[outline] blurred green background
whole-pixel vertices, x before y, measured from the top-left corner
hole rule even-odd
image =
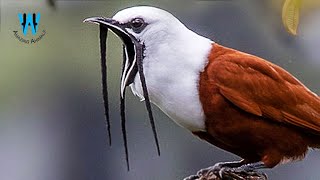
[[[144,105],[128,91],[127,106],[129,151],[130,155],[131,171],[127,173],[120,130],[119,103],[119,80],[121,63],[121,42],[113,35],[109,34],[108,45],[109,83],[113,141],[112,147],[107,147],[107,136],[105,128],[100,82],[100,73],[98,27],[94,25],[81,23],[85,18],[93,16],[111,16],[123,8],[139,5],[150,5],[160,7],[171,12],[192,30],[221,44],[265,58],[287,69],[316,93],[320,93],[319,73],[320,67],[320,10],[316,8],[302,13],[298,36],[291,36],[284,29],[281,22],[281,0],[261,0],[191,1],[167,0],[163,1],[147,0],[56,1],[56,9],[50,8],[45,1],[1,0],[0,65],[0,180],[123,180],[169,180],[180,179],[194,173],[201,168],[207,167],[221,161],[239,160],[238,157],[205,143],[194,137],[191,133],[175,124],[153,105],[162,154],[158,158]],[[304,161],[281,166],[266,171],[271,179],[320,179],[320,151],[311,151]],[[14,37],[13,30],[21,31],[17,13],[41,12],[39,31],[46,30],[46,35],[37,44],[23,44]]]

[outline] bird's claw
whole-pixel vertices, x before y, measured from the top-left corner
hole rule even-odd
[[[217,177],[216,173],[217,174],[218,174],[221,168],[220,164],[218,162],[216,165],[206,168],[199,170],[196,175],[192,175],[188,177],[184,178],[184,180],[205,180],[216,179]]]
[[[250,169],[236,168],[222,167],[224,168],[221,168],[218,174],[221,179],[228,179],[245,180],[267,180],[267,177],[265,173],[254,171]]]
[[[220,171],[223,167],[223,163],[218,163],[213,166],[206,168],[202,169],[197,172],[197,176],[213,176],[211,175],[216,174],[220,172]]]
[[[190,176],[183,179],[184,180],[198,180],[200,177],[197,175],[192,175]]]

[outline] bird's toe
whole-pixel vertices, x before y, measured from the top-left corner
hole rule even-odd
[[[191,175],[187,177],[182,180],[198,180],[199,178],[199,176],[197,175]]]

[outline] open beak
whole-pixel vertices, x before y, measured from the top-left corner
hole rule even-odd
[[[132,84],[136,75],[139,74],[141,84],[146,107],[149,117],[157,149],[158,155],[160,155],[160,151],[158,139],[153,116],[152,112],[151,105],[143,69],[143,63],[144,51],[145,47],[143,43],[127,32],[128,24],[122,24],[117,21],[113,19],[101,17],[92,17],[84,20],[84,22],[89,22],[101,25],[100,26],[100,41],[102,72],[103,76],[102,79],[103,91],[105,106],[106,118],[108,125],[109,138],[111,144],[110,124],[108,114],[108,104],[106,76],[103,74],[106,74],[106,46],[107,30],[109,29],[119,37],[120,37],[123,42],[124,46],[124,56],[122,72],[121,79],[121,89],[120,108],[121,124],[125,149],[127,166],[129,171],[129,160],[127,144],[126,130],[125,107],[125,88],[131,84]]]
[[[120,85],[121,92],[121,96],[123,99],[125,88],[128,86],[133,83],[134,79],[137,74],[138,70],[137,63],[137,57],[143,57],[142,55],[138,55],[136,49],[137,49],[136,45],[140,42],[133,36],[126,31],[126,25],[122,24],[115,20],[110,18],[100,17],[92,17],[84,20],[84,22],[89,22],[93,23],[98,24],[101,26],[104,26],[108,28],[114,33],[123,41],[125,52],[125,58],[122,71],[121,78],[121,87]]]

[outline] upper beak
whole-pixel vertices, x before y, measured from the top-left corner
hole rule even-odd
[[[116,24],[117,21],[113,20],[112,18],[98,17],[89,17],[91,18],[87,18],[82,22],[88,22],[100,24],[100,23],[103,24],[107,24],[105,23],[112,24]]]
[[[88,18],[83,21],[83,22],[87,22],[94,23],[99,25],[103,25],[107,27],[108,28],[109,28],[113,31],[118,35],[122,35],[120,34],[123,33],[127,34],[127,32],[125,32],[125,29],[122,29],[120,23],[117,21],[110,18],[100,17],[90,17],[92,18]]]
[[[122,24],[115,20],[110,18],[100,17],[92,17],[84,20],[83,22],[88,22],[98,24],[101,26],[105,26],[105,27],[110,29],[113,32],[119,37],[120,37],[123,42],[125,51],[124,52],[125,59],[124,61],[121,78],[121,95],[123,98],[124,92],[126,87],[133,83],[135,77],[138,71],[136,60],[137,61],[136,43],[140,43],[139,42],[136,38],[126,31],[126,27],[125,24]]]

